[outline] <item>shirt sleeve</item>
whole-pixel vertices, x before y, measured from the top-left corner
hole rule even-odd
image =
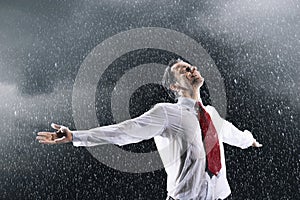
[[[248,130],[242,131],[237,128],[230,122],[229,122],[221,117],[218,113],[215,108],[211,106],[206,107],[209,112],[211,116],[218,133],[218,135],[222,141],[223,142],[233,146],[239,147],[243,149],[247,148],[253,144],[254,140],[252,133]]]
[[[128,120],[118,124],[100,127],[95,128],[88,130],[72,131],[73,137],[73,142],[72,140],[74,146],[92,146],[106,144],[111,143],[109,144],[123,145],[140,142],[140,141],[149,139],[155,136],[159,135],[163,132],[165,128],[165,124],[167,123],[167,119],[164,107],[160,104],[156,104],[152,109],[140,116],[136,118]]]
[[[253,136],[251,132],[247,130],[242,131],[237,128],[231,123],[225,120],[224,121],[222,129],[222,141],[230,145],[239,147],[243,149],[247,148],[253,144],[254,140]]]

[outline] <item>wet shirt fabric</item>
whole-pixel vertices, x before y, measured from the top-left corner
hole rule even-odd
[[[73,135],[73,146],[92,146],[106,144],[127,145],[125,144],[135,143],[152,138],[154,138],[157,148],[167,173],[167,187],[168,195],[175,199],[183,199],[196,200],[225,198],[231,193],[226,176],[226,169],[224,153],[223,142],[243,148],[249,147],[254,140],[252,134],[248,131],[243,132],[239,130],[227,121],[221,118],[213,106],[206,106],[205,109],[211,116],[213,122],[217,130],[220,143],[222,167],[218,177],[210,178],[205,171],[206,161],[206,155],[202,140],[201,130],[197,116],[195,105],[196,101],[189,98],[180,97],[177,103],[173,104],[169,103],[160,103],[155,105],[151,110],[136,118],[128,120],[118,124],[100,127],[88,130],[76,131],[72,131]]]

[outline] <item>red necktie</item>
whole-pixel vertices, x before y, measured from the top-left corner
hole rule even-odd
[[[221,162],[220,147],[217,132],[214,126],[210,116],[208,112],[207,113],[200,102],[197,102],[198,110],[198,117],[201,129],[206,153],[207,161],[207,167],[208,171],[214,175],[217,175],[221,168]]]

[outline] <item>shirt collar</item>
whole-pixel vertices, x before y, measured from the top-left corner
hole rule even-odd
[[[196,103],[196,100],[195,100],[191,98],[183,97],[179,97],[178,100],[178,104],[179,104],[192,108],[194,108]],[[200,100],[201,104],[202,104],[201,98]]]

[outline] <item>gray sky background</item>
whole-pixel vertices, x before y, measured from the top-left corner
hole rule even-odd
[[[32,0],[28,1],[2,0],[0,4],[0,155],[0,164],[3,174],[14,174],[17,170],[20,176],[42,170],[30,164],[35,158],[30,152],[43,152],[53,147],[40,147],[34,140],[34,133],[42,129],[49,129],[51,122],[63,123],[68,126],[72,126],[72,88],[78,69],[85,58],[94,47],[109,37],[123,31],[143,27],[161,27],[175,30],[184,33],[197,41],[204,47],[214,60],[222,75],[227,89],[229,101],[229,117],[237,116],[237,122],[243,115],[236,110],[251,107],[249,100],[256,109],[264,107],[270,112],[266,118],[272,122],[260,136],[263,142],[275,145],[265,150],[261,163],[268,163],[270,157],[275,160],[274,166],[282,166],[281,161],[275,159],[286,153],[291,153],[298,143],[299,137],[299,125],[297,121],[300,114],[300,3],[296,0],[247,0],[243,1],[203,0],[180,1],[156,0],[125,1],[121,0],[78,0],[70,1]],[[292,133],[282,145],[286,147],[280,156],[268,154],[281,145],[273,138],[266,133],[273,131],[274,127],[279,128],[278,137],[288,133]],[[283,115],[286,126],[278,126],[279,120]],[[246,113],[249,119],[255,118],[254,113]],[[0,179],[0,183],[8,187],[9,183]],[[269,191],[263,190],[264,195]],[[43,159],[41,154],[38,160]],[[21,159],[18,154],[23,155]]]

